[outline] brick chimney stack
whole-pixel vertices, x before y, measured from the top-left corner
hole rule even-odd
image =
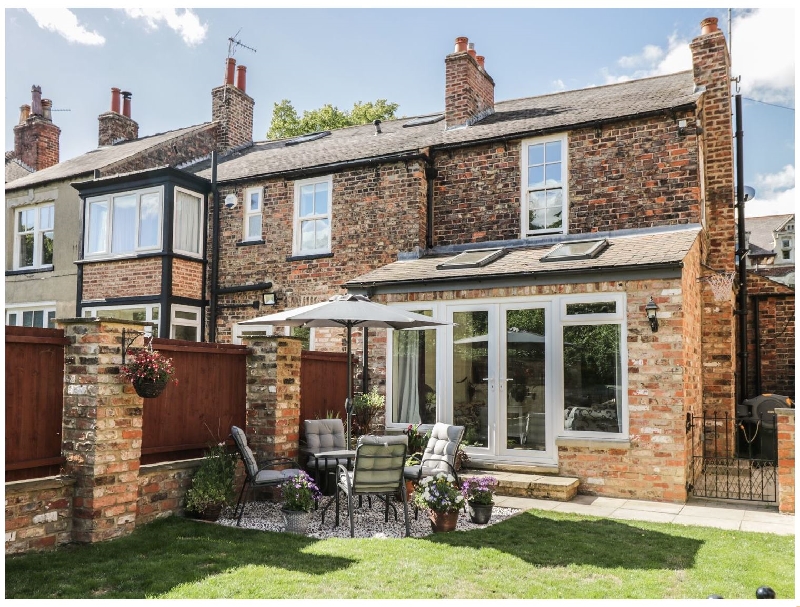
[[[51,114],[52,101],[41,98],[41,87],[34,85],[31,90],[32,100],[30,107],[26,104],[20,107],[20,117],[19,124],[14,127],[15,145],[14,149],[16,158],[31,168],[37,171],[59,163],[60,128],[53,124]]]
[[[226,61],[225,75],[223,85],[212,89],[212,119],[217,125],[217,148],[218,152],[224,152],[233,148],[253,141],[253,120],[254,100],[245,92],[246,82],[246,67],[241,65],[237,69],[235,58],[229,57]],[[234,85],[234,72],[237,78]]]
[[[111,109],[98,117],[99,124],[98,141],[98,146],[107,146],[124,141],[136,140],[138,136],[138,124],[131,117],[131,92],[121,92],[119,88],[115,87],[111,89]],[[120,96],[122,99],[122,112],[120,112]]]
[[[445,120],[447,129],[472,124],[494,112],[494,81],[484,69],[484,56],[477,56],[474,45],[465,37],[456,38],[454,52],[445,58]]]

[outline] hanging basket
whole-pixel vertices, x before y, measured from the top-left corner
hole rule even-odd
[[[149,379],[133,380],[133,385],[136,392],[140,397],[147,398],[155,398],[159,396],[167,386],[169,379],[163,379],[157,380]]]

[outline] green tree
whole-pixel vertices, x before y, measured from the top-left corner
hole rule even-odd
[[[300,118],[290,100],[284,99],[274,104],[273,116],[266,137],[271,140],[297,136],[320,131],[370,123],[377,119],[382,120],[387,120],[395,118],[395,113],[399,105],[395,103],[391,103],[384,99],[379,99],[374,102],[355,102],[351,111],[343,111],[327,103],[318,109],[304,111]]]

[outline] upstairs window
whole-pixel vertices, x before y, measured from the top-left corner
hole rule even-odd
[[[53,265],[54,221],[54,204],[49,204],[20,208],[15,212],[15,233],[13,257],[13,266],[15,270],[49,267]]]
[[[163,189],[159,188],[115,194],[108,196],[89,198],[86,203],[86,216],[85,253],[86,257],[129,254],[144,251],[158,250],[161,246],[161,237]]]
[[[175,192],[173,249],[178,252],[199,256],[201,252],[202,220],[202,198],[198,195],[176,187]]]
[[[295,198],[294,251],[295,255],[309,255],[330,253],[331,249],[331,207],[332,177],[327,177],[303,180],[295,182]]]
[[[246,189],[244,219],[244,241],[262,240],[262,219],[263,193],[262,188]]]
[[[567,140],[565,136],[530,139],[522,141],[522,236],[551,233],[565,233],[567,224]]]

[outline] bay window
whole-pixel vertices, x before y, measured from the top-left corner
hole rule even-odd
[[[88,198],[86,204],[86,214],[85,253],[86,257],[129,254],[160,249],[163,200],[163,188],[159,188],[122,193],[101,197]]]

